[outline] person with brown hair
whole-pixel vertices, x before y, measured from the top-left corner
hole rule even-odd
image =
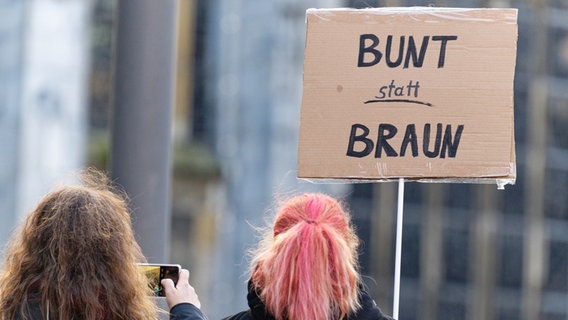
[[[363,287],[359,271],[357,252],[359,241],[352,226],[349,215],[335,198],[319,193],[309,193],[293,197],[284,202],[277,214],[271,228],[266,229],[263,237],[257,249],[253,251],[250,267],[251,276],[248,285],[248,301],[249,309],[225,318],[225,320],[334,320],[338,319],[343,320],[387,320],[392,318],[384,315]]]
[[[134,236],[124,194],[111,187],[106,176],[98,171],[92,170],[82,175],[83,184],[63,186],[46,195],[26,218],[11,239],[4,253],[5,259],[0,275],[0,319],[57,319],[61,320],[82,319],[129,319],[157,319],[160,310],[152,296],[145,277],[135,263],[146,261]],[[199,309],[199,299],[188,281],[189,272],[183,269],[176,288],[171,280],[163,282],[172,319],[206,319]]]

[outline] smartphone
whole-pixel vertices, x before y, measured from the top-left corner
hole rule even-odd
[[[165,296],[161,283],[161,279],[172,279],[176,285],[179,277],[181,266],[177,264],[160,264],[142,263],[138,263],[138,266],[148,279],[148,285],[152,290],[155,296],[161,297]]]

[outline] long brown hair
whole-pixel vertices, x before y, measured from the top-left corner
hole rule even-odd
[[[41,302],[42,318],[61,319],[157,319],[158,308],[149,295],[145,277],[137,268],[136,263],[146,261],[134,237],[125,195],[110,186],[105,175],[97,171],[90,170],[81,175],[84,184],[77,186],[63,186],[46,195],[26,218],[20,228],[10,241],[5,252],[5,262],[0,275],[0,319],[12,319],[16,317],[27,319],[31,317],[27,302],[31,294],[36,294]]]

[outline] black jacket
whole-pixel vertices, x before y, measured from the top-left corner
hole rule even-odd
[[[267,312],[262,301],[260,299],[257,294],[253,284],[249,281],[247,298],[249,307],[250,309],[224,318],[221,320],[275,320],[275,318]],[[366,291],[361,288],[360,287],[359,296],[361,307],[356,313],[349,316],[346,320],[391,320],[393,319],[383,314],[380,309]]]
[[[170,313],[170,320],[205,320],[207,319],[203,313],[197,307],[192,304],[188,303],[180,303],[171,308]]]

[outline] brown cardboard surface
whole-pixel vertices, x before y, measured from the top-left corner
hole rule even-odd
[[[306,14],[307,32],[305,52],[303,93],[298,151],[298,177],[306,179],[359,180],[388,180],[402,178],[421,181],[514,183],[516,178],[513,102],[513,84],[516,56],[517,30],[517,9],[474,9],[413,7],[409,8],[338,9],[309,9]],[[440,144],[436,150],[436,136]]]

